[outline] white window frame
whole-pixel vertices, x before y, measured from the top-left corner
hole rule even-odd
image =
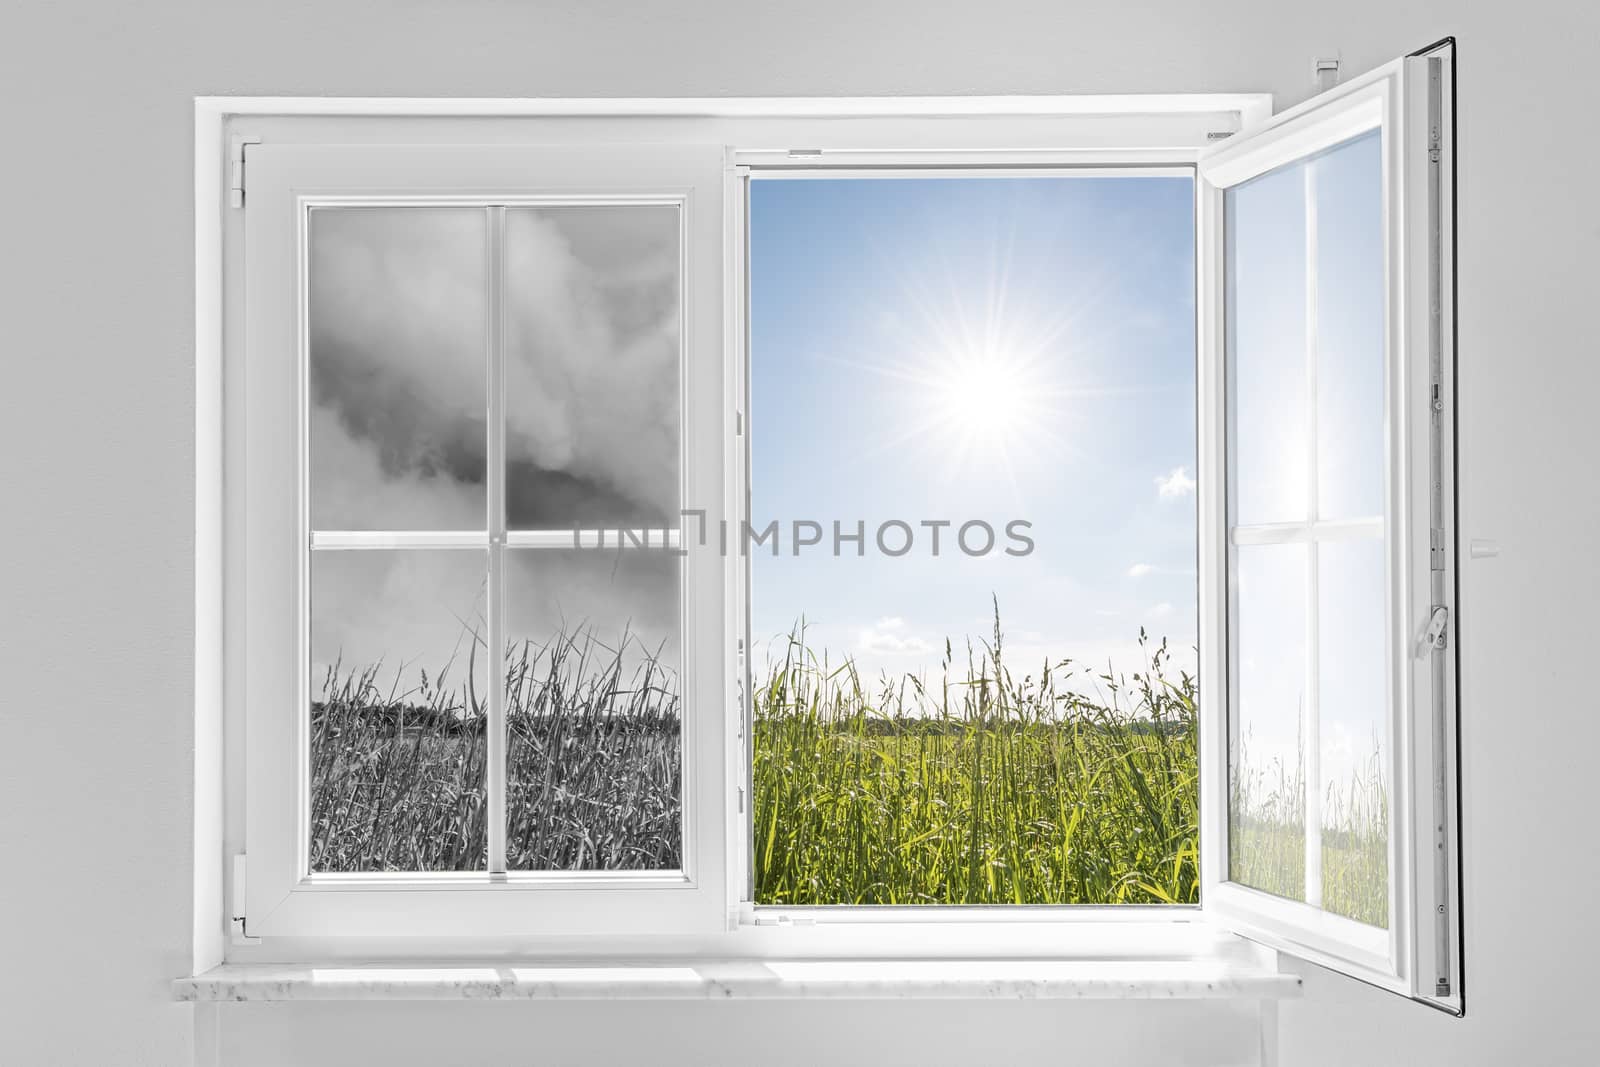
[[[1389,929],[1382,930],[1228,880],[1227,791],[1230,735],[1227,721],[1204,736],[1202,787],[1202,897],[1206,911],[1230,927],[1268,944],[1458,1015],[1463,1009],[1460,960],[1459,805],[1455,775],[1456,642],[1423,642],[1438,608],[1452,630],[1456,624],[1454,488],[1453,359],[1453,41],[1448,39],[1321,94],[1206,155],[1200,162],[1202,249],[1202,389],[1200,433],[1201,677],[1237,679],[1228,661],[1233,545],[1306,543],[1375,534],[1368,521],[1230,528],[1227,473],[1224,190],[1376,129],[1381,135],[1385,292],[1386,593],[1388,681],[1387,780],[1391,783]],[[1313,799],[1307,799],[1307,853],[1311,851]]]
[[[252,152],[252,192],[244,207],[246,327],[238,388],[229,396],[232,451],[243,453],[232,490],[242,510],[242,594],[229,621],[249,634],[241,660],[249,685],[240,693],[247,838],[243,928],[249,936],[478,935],[569,930],[650,932],[715,926],[722,916],[724,781],[712,770],[725,743],[718,716],[684,716],[683,869],[679,871],[506,871],[503,829],[491,818],[486,871],[348,874],[308,872],[305,694],[309,693],[309,561],[312,554],[400,547],[438,551],[484,551],[488,562],[488,641],[502,649],[503,554],[572,545],[572,529],[508,532],[504,527],[503,440],[489,439],[485,529],[475,531],[316,531],[310,525],[307,443],[309,345],[305,259],[310,212],[320,208],[371,206],[523,207],[603,203],[675,206],[680,213],[682,301],[680,396],[680,486],[685,499],[706,501],[713,523],[722,517],[725,493],[719,434],[704,425],[724,408],[716,356],[721,344],[720,148],[689,145],[482,146],[270,144]],[[712,548],[682,537],[680,697],[685,707],[717,707],[728,700],[720,602],[729,575]],[[503,252],[492,235],[486,249],[488,409],[494,427],[503,401],[503,311],[498,304]],[[492,683],[488,695],[488,808],[504,808],[504,696]]]
[[[699,872],[720,882],[720,921],[711,929],[689,926],[642,928],[557,928],[526,911],[530,896],[497,889],[483,895],[523,900],[521,917],[503,912],[482,923],[425,922],[400,939],[394,929],[434,906],[421,896],[379,909],[382,921],[364,922],[353,913],[262,940],[249,927],[249,887],[256,875],[235,860],[246,848],[239,801],[242,679],[225,665],[244,655],[242,636],[228,622],[229,590],[238,588],[239,562],[227,536],[242,518],[224,491],[237,459],[224,452],[228,360],[242,342],[238,316],[243,266],[229,194],[255,143],[348,143],[569,144],[575,142],[719,143],[739,147],[725,167],[723,280],[725,483],[730,493],[746,479],[740,421],[744,403],[744,169],[846,164],[855,168],[1099,166],[1196,168],[1216,141],[1267,125],[1272,103],[1266,94],[1168,96],[735,100],[486,100],[203,98],[196,101],[197,468],[196,631],[196,971],[208,963],[480,956],[543,952],[619,956],[672,952],[699,956],[1105,957],[1213,953],[1226,935],[1197,909],[1171,906],[827,909],[755,908],[748,902],[748,818],[738,786],[750,769],[739,731],[743,663],[725,673],[730,692],[724,778],[726,862],[720,872]],[[1198,387],[1201,391],[1200,470],[1206,472],[1210,404],[1207,332],[1215,326],[1201,298]],[[743,634],[743,573],[724,588],[725,648],[736,649]],[[1197,257],[1203,258],[1216,221],[1197,184]],[[1215,741],[1221,701],[1210,699],[1202,669],[1202,735]],[[1203,834],[1201,866],[1206,893],[1216,882],[1215,833]],[[1203,493],[1199,516],[1202,553],[1211,516]],[[1202,621],[1218,592],[1201,582]],[[423,890],[428,898],[457,898],[447,885]],[[729,515],[741,514],[742,500],[725,497]]]

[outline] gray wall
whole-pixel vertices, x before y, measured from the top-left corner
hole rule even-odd
[[[8,1],[0,18],[5,200],[0,465],[5,511],[0,658],[5,728],[0,769],[0,1061],[22,1064],[184,1064],[192,1053],[191,1009],[166,1003],[166,981],[189,966],[193,615],[191,96],[210,93],[461,95],[711,95],[1272,90],[1283,107],[1308,94],[1310,59],[1336,48],[1354,73],[1451,32],[1460,36],[1461,397],[1463,533],[1502,541],[1502,558],[1466,564],[1463,610],[1469,1016],[1458,1022],[1309,968],[1307,998],[1282,1012],[1289,1064],[1592,1063],[1600,1033],[1589,1003],[1597,936],[1588,903],[1600,875],[1591,817],[1600,713],[1593,683],[1600,580],[1591,548],[1599,521],[1600,364],[1593,336],[1600,217],[1588,188],[1599,169],[1592,64],[1600,14],[1582,0],[1466,3],[1121,0],[1090,6],[1059,0],[676,0],[672,3],[478,0],[151,0],[145,3]],[[446,1005],[437,1011],[263,1009],[253,1026],[263,1061],[293,1062],[310,1045],[363,1062],[362,1035],[409,1019],[419,1034],[484,1018]],[[543,1016],[523,1034],[500,1021],[476,1032],[478,1049],[535,1050],[540,1029],[567,1050],[584,1048],[577,1027],[609,1026],[611,1056],[632,1058],[716,1027],[662,1027],[659,1007]],[[872,1058],[965,1063],[984,1050],[952,1040],[948,1005],[898,1006],[881,1019],[894,1036]],[[794,1004],[723,1016],[732,1043],[780,1031],[786,1046],[861,1016]],[[989,1009],[973,1017],[1005,1026],[1005,1060],[1032,1046],[1070,1061],[1071,1035],[1050,1012]]]

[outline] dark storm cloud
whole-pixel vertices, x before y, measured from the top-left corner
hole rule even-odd
[[[321,528],[481,527],[485,470],[485,213],[466,208],[386,209],[321,209],[313,215],[310,269],[313,523]],[[508,210],[506,231],[508,328],[507,379],[508,520],[514,526],[660,525],[678,511],[678,276],[676,211],[655,206]]]
[[[317,209],[310,230],[311,521],[317,529],[483,529],[486,521],[486,213],[472,208]],[[508,210],[506,234],[507,336],[507,508],[512,529],[661,525],[678,512],[678,249],[676,212],[671,209],[606,207]],[[348,667],[383,661],[383,681],[407,690],[419,682],[421,668],[435,672],[482,629],[485,553],[366,550],[315,554],[313,572],[312,660],[320,669],[339,659]],[[666,554],[524,549],[506,554],[507,638],[541,643],[583,630],[614,647],[630,634],[632,655],[660,649],[670,664],[678,659],[676,558]]]
[[[677,211],[661,207],[577,207],[507,211],[506,238],[510,321],[507,369],[507,443],[515,480],[508,482],[508,505],[513,515],[559,526],[578,521],[605,525],[662,524],[678,512],[679,293]],[[568,500],[575,514],[563,521],[556,513],[559,501],[538,496],[543,489]]]

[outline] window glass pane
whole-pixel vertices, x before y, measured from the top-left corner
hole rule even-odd
[[[1238,546],[1234,576],[1236,610],[1234,655],[1236,706],[1231,723],[1229,849],[1230,879],[1280,896],[1305,900],[1305,792],[1302,724],[1306,697],[1308,550],[1303,544]]]
[[[486,529],[486,212],[478,208],[316,208],[310,212],[308,284],[310,409],[308,413],[311,525],[320,530]]]
[[[1227,259],[1227,340],[1230,394],[1228,415],[1232,447],[1232,521],[1241,525],[1304,520],[1308,513],[1306,278],[1306,178],[1303,165],[1294,164],[1226,191]]]
[[[1319,517],[1329,520],[1384,515],[1384,267],[1380,135],[1375,131],[1326,152],[1307,164],[1313,170],[1317,210],[1317,402]]]
[[[1308,521],[1315,545],[1241,546],[1237,549],[1236,694],[1232,720],[1232,879],[1381,926],[1388,917],[1384,572],[1382,536],[1355,542],[1331,540],[1323,521],[1385,516],[1385,266],[1382,226],[1381,143],[1375,131],[1239,186],[1227,193],[1232,525]],[[1307,817],[1313,843],[1320,836],[1320,885],[1305,886]],[[1307,650],[1307,611],[1317,621],[1317,648]],[[1311,339],[1305,336],[1307,293],[1315,300]],[[1316,426],[1315,456],[1305,435]]]
[[[506,211],[507,389],[507,513],[511,529],[677,526],[679,499],[680,236],[678,208],[672,204],[514,208]]]
[[[483,643],[487,555],[485,551],[358,550],[311,553],[310,866],[316,872],[483,870],[486,865],[484,769],[487,678]]]
[[[1388,906],[1388,740],[1384,540],[1376,539],[1319,544],[1320,742],[1323,908],[1377,926],[1386,926]]]
[[[767,179],[751,183],[751,520],[767,540],[751,547],[754,899],[763,904],[833,905],[1194,903],[1198,900],[1196,714],[1194,186],[1186,176]]]
[[[507,778],[507,866],[513,870],[562,870],[679,869],[682,861],[679,557],[665,550],[625,549],[513,549],[506,552],[508,773]]]

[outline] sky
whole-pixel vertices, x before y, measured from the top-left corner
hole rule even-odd
[[[1188,176],[756,179],[750,199],[752,525],[779,524],[778,554],[754,550],[751,601],[755,669],[803,618],[810,646],[870,673],[938,675],[945,647],[988,638],[997,610],[1014,674],[1070,659],[1088,690],[1101,670],[1124,675],[1143,668],[1139,631],[1170,641],[1173,668],[1194,671],[1196,656],[1194,218]],[[486,343],[488,214],[483,208],[315,208],[309,242],[311,520],[314,530],[477,530],[485,528]],[[673,206],[510,208],[506,220],[508,521],[514,530],[659,525],[679,511],[679,219]],[[1369,136],[1323,155],[1310,186],[1298,164],[1230,192],[1230,281],[1241,312],[1233,323],[1236,523],[1371,516],[1383,507],[1382,256],[1378,142]],[[312,669],[384,662],[382,677],[404,691],[454,658],[461,680],[463,635],[482,628],[485,550],[316,552],[312,572]],[[507,631],[535,642],[586,627],[604,642],[678,654],[676,560],[665,554],[508,550]],[[1293,760],[1307,680],[1309,558],[1301,548],[1268,547],[1239,553],[1241,724],[1261,755]],[[1325,547],[1319,561],[1322,687],[1324,776],[1354,769],[1382,724],[1381,541]],[[1316,494],[1306,458],[1306,191],[1319,212]],[[987,523],[997,540],[986,553],[981,529],[963,553],[956,532],[966,523]],[[793,523],[815,523],[822,542],[795,550]],[[866,540],[833,552],[833,524]]]
[[[1014,670],[1070,658],[1088,671],[1140,669],[1139,630],[1170,639],[1176,665],[1193,670],[1196,621],[1193,187],[1186,176],[1021,178],[763,179],[751,183],[751,402],[753,525],[781,524],[780,554],[753,554],[752,631],[758,668],[803,616],[809,643],[870,672],[937,674],[945,645],[989,636],[997,607]],[[967,557],[953,544],[958,526],[984,520],[999,534],[996,551]],[[910,524],[915,539],[905,555],[886,557],[873,542],[876,529],[890,519]],[[865,523],[866,556],[831,552],[833,521],[848,533]],[[820,523],[824,543],[794,552],[787,531],[795,520]],[[1006,555],[1008,522],[1026,521],[1033,552]],[[937,557],[925,521],[948,520]],[[901,549],[904,532],[886,534],[889,549]],[[972,529],[971,548],[982,549],[982,528]]]
[[[483,207],[315,209],[309,237],[310,455],[311,524],[314,530],[486,530],[486,342],[488,221]],[[511,208],[506,213],[507,513],[512,530],[662,525],[678,512],[679,226],[676,207],[632,205],[624,207]],[[314,552],[311,608],[313,684],[319,684],[328,663],[385,664],[379,682],[405,693],[455,658],[454,679],[465,677],[464,633],[483,630],[486,550]],[[514,549],[506,553],[507,636],[542,643],[557,633],[586,629],[613,647],[659,650],[671,662],[678,658],[676,561],[663,554]]]

